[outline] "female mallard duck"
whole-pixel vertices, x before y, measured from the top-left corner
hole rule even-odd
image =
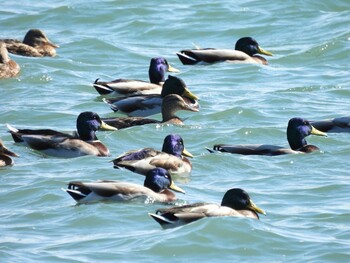
[[[178,135],[172,134],[165,137],[163,145],[162,151],[159,151],[152,148],[145,148],[138,150],[130,151],[120,156],[113,160],[114,168],[118,169],[121,168],[125,168],[133,172],[145,175],[151,170],[157,167],[165,168],[172,175],[177,175],[182,176],[189,175],[192,169],[192,164],[185,156],[189,157],[193,157],[184,147],[183,139]]]
[[[73,181],[68,184],[68,189],[64,189],[73,199],[79,203],[85,203],[101,201],[127,201],[139,198],[145,198],[150,199],[154,202],[171,202],[176,200],[175,194],[171,191],[169,189],[173,190],[177,192],[186,193],[180,187],[176,186],[168,172],[162,168],[156,168],[149,171],[146,175],[144,183],[144,186],[132,183],[116,181],[107,181],[85,182]]]
[[[289,120],[287,131],[287,139],[291,148],[292,149],[284,148],[279,146],[271,145],[259,145],[255,144],[251,145],[250,144],[234,145],[228,145],[222,144],[214,145],[213,149],[218,151],[232,153],[236,154],[251,155],[265,155],[272,156],[286,154],[309,153],[320,149],[316,146],[307,144],[305,137],[311,134],[321,136],[326,136],[326,133],[320,131],[313,127],[307,120],[300,118],[293,118]],[[213,152],[212,149],[208,151]]]
[[[24,142],[31,148],[42,152],[48,155],[59,157],[72,158],[86,155],[105,156],[109,156],[109,149],[97,139],[95,132],[102,127],[106,130],[117,130],[116,128],[109,126],[103,122],[97,114],[92,112],[82,112],[77,119],[77,129],[76,134],[72,135],[48,129],[33,130],[27,129],[17,129],[8,125],[9,130],[15,142]]]
[[[261,56],[255,54],[263,54],[269,56],[273,54],[265,50],[260,47],[256,40],[250,37],[243,37],[237,41],[235,46],[235,50],[227,49],[215,49],[213,48],[199,49],[183,50],[176,53],[180,60],[184,65],[192,65],[196,64],[200,62],[209,63],[213,63],[225,61],[237,63],[249,63],[262,64],[267,65],[268,63],[266,59]]]
[[[338,117],[340,118],[336,118],[319,121],[312,121],[311,124],[317,129],[323,132],[333,133],[350,132],[350,117]]]
[[[8,50],[7,52],[6,46],[4,42],[0,42],[0,79],[7,78],[11,78],[17,76],[20,71],[20,67],[19,66],[15,61],[10,59],[8,55]]]
[[[135,96],[122,97],[111,99],[104,99],[104,103],[105,102],[110,105],[111,109],[116,112],[122,113],[134,117],[144,117],[160,113],[161,111],[162,102],[164,97],[170,94],[177,94],[183,97],[189,105],[190,103],[193,108],[199,107],[198,102],[198,97],[192,93],[190,91],[182,79],[172,76],[168,76],[168,79],[164,83],[161,94],[133,95]]]
[[[157,94],[161,94],[162,85],[165,80],[165,72],[178,72],[178,70],[172,67],[165,58],[160,57],[158,58],[152,58],[150,63],[149,70],[149,76],[150,82],[143,81],[139,80],[119,79],[114,80],[109,82],[101,82],[96,79],[93,85],[97,92],[101,95],[113,94],[126,96],[125,95]]]
[[[59,46],[52,43],[49,40],[44,33],[44,32],[38,29],[30,29],[25,36],[23,42],[19,40],[13,39],[2,39],[6,44],[8,52],[18,55],[34,57],[39,57],[48,56],[52,57],[56,56],[56,50]]]
[[[142,125],[155,123],[162,124],[172,124],[181,125],[183,124],[183,120],[177,116],[176,117],[176,112],[182,110],[197,112],[199,111],[198,108],[194,108],[190,105],[187,104],[181,96],[175,94],[171,94],[166,96],[163,100],[162,107],[162,121],[157,120],[148,118],[140,117],[127,117],[121,118],[123,117],[109,118],[102,118],[103,121],[109,125],[117,128],[118,129],[128,128],[134,126],[138,126]]]
[[[247,217],[257,219],[259,219],[258,213],[266,215],[265,212],[254,204],[247,192],[238,188],[233,188],[226,192],[222,200],[221,205],[208,203],[197,203],[169,208],[157,209],[156,214],[150,213],[149,215],[159,223],[164,228],[170,228],[180,226],[207,217],[218,217],[222,216],[241,217]]]
[[[1,139],[0,141],[0,167],[9,166],[14,164],[14,162],[10,156],[15,157],[20,157],[17,154],[11,151],[6,147],[4,145]]]

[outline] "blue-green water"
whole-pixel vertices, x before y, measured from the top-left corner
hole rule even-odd
[[[319,146],[323,152],[306,155],[290,155],[275,157],[210,154],[204,149],[216,143],[265,143],[287,146],[285,131],[288,119],[298,116],[313,120],[349,115],[350,91],[349,57],[350,45],[350,3],[345,0],[308,3],[304,1],[186,1],[101,1],[19,1],[3,1],[0,5],[0,38],[22,38],[29,28],[39,28],[45,31],[51,41],[60,45],[56,58],[33,58],[10,56],[22,66],[19,78],[1,80],[0,110],[1,114],[0,136],[7,146],[21,156],[13,167],[0,169],[0,262],[119,262],[154,261],[179,262],[187,261],[222,262],[348,262],[350,258],[349,134],[332,134],[328,137],[309,137],[308,142]],[[6,129],[5,122],[17,127],[45,127],[67,131],[74,130],[76,117],[81,111],[92,110],[103,116],[114,116],[90,84],[97,78],[111,80],[119,77],[146,79],[150,57],[165,56],[172,65],[182,71],[176,75],[183,79],[191,90],[201,98],[201,112],[179,112],[180,117],[188,117],[185,127],[151,125],[113,132],[99,132],[98,136],[110,149],[114,157],[128,150],[149,146],[160,149],[164,137],[170,133],[179,133],[184,139],[186,147],[194,155],[192,176],[176,181],[188,194],[179,196],[181,202],[220,202],[224,192],[231,187],[240,187],[248,191],[255,203],[268,212],[260,221],[235,218],[213,218],[199,221],[176,229],[164,230],[146,214],[162,206],[158,204],[128,203],[104,203],[76,206],[74,201],[61,189],[72,180],[118,179],[142,184],[143,177],[127,171],[113,169],[109,158],[84,157],[73,159],[59,159],[45,157],[24,147],[14,144]],[[262,47],[274,53],[267,66],[222,63],[208,66],[182,66],[174,52],[193,46],[231,48],[241,36],[254,36]]]

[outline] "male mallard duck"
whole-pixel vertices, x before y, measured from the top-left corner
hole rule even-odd
[[[213,63],[225,61],[239,63],[248,63],[263,64],[267,65],[268,63],[266,59],[255,54],[263,54],[269,56],[273,54],[265,50],[260,47],[256,40],[250,37],[243,37],[237,41],[235,46],[235,50],[227,49],[217,49],[211,48],[199,49],[183,50],[176,53],[180,60],[184,65],[192,65],[196,64],[200,62],[209,63]]]
[[[152,148],[145,148],[138,150],[130,151],[120,156],[113,160],[114,168],[118,169],[121,168],[125,168],[133,172],[145,175],[148,171],[157,167],[161,167],[169,171],[170,175],[175,175],[184,176],[190,174],[192,167],[191,163],[185,156],[189,157],[193,157],[184,147],[183,139],[178,135],[172,134],[165,137],[163,145],[162,151],[159,151]]]
[[[132,183],[116,181],[105,181],[105,180],[93,182],[85,182],[73,181],[68,184],[68,189],[64,190],[75,200],[79,203],[85,203],[101,201],[128,201],[137,198],[149,198],[154,202],[171,202],[176,200],[175,194],[168,189],[170,189],[178,192],[185,193],[185,191],[180,188],[173,182],[169,173],[164,168],[156,168],[149,171],[146,175],[144,183],[144,186]]]
[[[256,219],[260,219],[257,213],[266,214],[263,210],[256,206],[250,198],[249,194],[244,190],[237,188],[233,188],[226,192],[222,200],[221,205],[208,203],[197,203],[169,208],[157,209],[156,214],[150,213],[149,215],[159,223],[164,228],[170,228],[180,226],[207,217],[218,217],[222,216],[241,217],[247,217]]]
[[[9,130],[15,142],[25,142],[27,145],[35,150],[41,151],[46,154],[51,156],[71,158],[87,155],[104,156],[109,156],[109,149],[97,139],[95,132],[102,127],[106,130],[117,130],[116,128],[109,126],[103,122],[97,114],[92,112],[82,112],[77,119],[77,130],[75,135],[72,135],[48,129],[33,130],[29,129],[17,129],[8,125]]]
[[[101,82],[96,79],[93,85],[99,94],[104,95],[108,94],[125,95],[157,94],[161,94],[162,85],[165,80],[165,72],[178,72],[178,70],[172,67],[165,58],[160,57],[158,58],[152,58],[150,63],[149,70],[149,76],[150,82],[143,81],[139,80],[119,79],[114,80],[109,82]]]
[[[10,156],[15,157],[20,157],[17,154],[11,151],[6,147],[4,145],[1,139],[0,141],[0,167],[9,166],[14,164],[14,162]]]
[[[155,123],[170,124],[183,125],[183,120],[176,116],[176,112],[180,110],[185,110],[189,111],[198,112],[198,108],[194,108],[190,105],[187,104],[181,96],[175,94],[171,94],[166,96],[163,100],[162,107],[162,121],[157,120],[148,118],[140,117],[127,117],[121,118],[123,117],[109,118],[102,118],[103,121],[109,125],[117,128],[118,129],[128,128],[134,126],[138,126],[142,125]]]
[[[144,117],[160,113],[161,111],[162,102],[164,97],[170,94],[177,94],[181,96],[193,107],[198,107],[198,97],[190,92],[183,80],[177,77],[172,76],[168,76],[168,79],[164,83],[161,94],[134,95],[132,96],[115,98],[113,99],[104,99],[104,103],[105,102],[110,105],[111,109],[116,112],[116,111],[135,117]]]
[[[305,137],[311,134],[321,136],[327,136],[326,133],[320,131],[313,127],[310,122],[304,119],[300,118],[293,118],[289,120],[287,131],[287,138],[291,149],[285,148],[279,146],[271,145],[250,144],[234,145],[228,145],[222,144],[214,145],[213,149],[218,151],[232,153],[236,154],[251,155],[267,155],[272,156],[286,154],[309,153],[320,149],[316,146],[307,144]],[[208,149],[211,153],[213,151]]]
[[[30,29],[25,36],[23,42],[19,40],[13,39],[2,39],[6,44],[8,52],[15,54],[24,56],[37,57],[49,56],[53,57],[56,56],[56,48],[60,47],[49,41],[44,32],[38,29]]]
[[[4,78],[8,78],[15,77],[20,72],[20,68],[18,64],[13,60],[10,59],[8,55],[8,50],[7,52],[6,46],[4,42],[0,42],[0,79]]]
[[[350,117],[338,117],[340,118],[335,118],[326,120],[318,121],[312,121],[311,124],[317,129],[323,132],[333,133],[350,132]]]

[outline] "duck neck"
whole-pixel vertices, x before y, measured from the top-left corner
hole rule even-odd
[[[300,135],[289,133],[287,131],[287,138],[291,149],[293,150],[297,150],[307,145],[307,142],[304,137],[299,134]]]
[[[99,139],[97,138],[94,130],[92,129],[79,129],[78,127],[78,131],[77,131],[79,135],[79,138],[84,141],[94,141]]]
[[[170,120],[175,118],[179,119],[179,117],[177,117],[175,113],[176,113],[177,110],[175,109],[171,109],[167,107],[163,107],[162,110],[162,114],[163,122],[166,122]]]

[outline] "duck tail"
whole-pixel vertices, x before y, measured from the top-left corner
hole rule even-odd
[[[171,221],[164,217],[163,216],[151,213],[147,214],[150,216],[163,227],[167,226],[165,225],[171,225],[175,223]]]
[[[183,63],[181,64],[188,65],[194,65],[198,63],[199,62],[198,59],[195,58],[197,57],[193,57],[188,54],[185,53],[185,51],[180,51],[182,52],[176,52],[176,54],[181,62]]]
[[[111,109],[115,112],[119,111],[119,108],[117,106],[110,102],[111,101],[105,98],[103,98],[102,101],[110,106]]]
[[[97,81],[99,80],[97,78],[93,84],[93,86],[100,95],[105,95],[109,94],[113,92],[113,89],[112,89],[106,85]]]
[[[13,140],[16,142],[23,142],[23,138],[22,140],[20,133],[19,135],[19,130],[15,128],[9,124],[6,124],[7,127],[12,136]]]

